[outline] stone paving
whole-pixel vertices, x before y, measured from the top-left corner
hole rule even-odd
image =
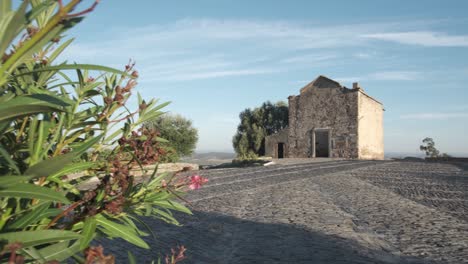
[[[176,245],[185,245],[187,258],[183,263],[468,263],[468,171],[458,166],[442,163],[371,161],[335,161],[313,162],[284,162],[280,165],[239,169],[207,170],[199,173],[210,179],[210,183],[187,197],[192,203],[193,216],[177,215],[183,226],[176,227],[151,219],[144,219],[156,234],[156,239],[149,237],[145,238],[152,246],[152,251],[129,246],[121,240],[103,241],[104,246],[116,255],[119,263],[126,263],[126,250],[131,250],[138,258],[140,263],[148,263]]]

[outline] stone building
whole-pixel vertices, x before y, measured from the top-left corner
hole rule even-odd
[[[383,106],[380,102],[366,94],[357,83],[353,83],[353,89],[344,87],[335,81],[323,76],[319,77],[301,89],[298,96],[289,96],[289,127],[265,139],[265,148],[266,156],[271,156],[275,158],[307,158],[320,157],[366,159],[384,159],[383,128]]]

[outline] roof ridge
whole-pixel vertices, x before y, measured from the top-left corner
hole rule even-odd
[[[319,76],[314,79],[314,80],[310,82],[306,85],[300,89],[300,93],[301,93],[306,89],[310,87],[313,87],[320,88],[320,86],[318,86],[320,80],[325,80],[325,81],[334,83],[337,86],[341,88],[345,88],[340,83],[330,78],[323,75],[319,75]]]

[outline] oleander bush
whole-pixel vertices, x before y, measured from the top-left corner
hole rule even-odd
[[[158,132],[141,126],[146,121],[158,117],[166,103],[159,103],[154,99],[146,101],[138,95],[138,108],[134,110],[128,109],[125,104],[134,92],[138,75],[131,62],[122,70],[95,65],[55,62],[72,41],[63,39],[64,32],[79,23],[85,14],[91,12],[98,2],[81,12],[76,11],[80,0],[72,0],[63,4],[61,0],[23,0],[14,11],[10,0],[1,0],[0,5],[0,131],[0,263],[55,263],[64,261],[82,263],[113,263],[113,256],[105,255],[102,246],[89,246],[92,241],[100,237],[121,238],[144,249],[150,246],[141,238],[152,232],[136,227],[142,216],[149,216],[178,225],[171,211],[191,212],[188,208],[178,202],[188,188],[196,189],[207,180],[200,177],[183,178],[154,171],[148,172],[149,180],[141,182],[131,174],[137,168],[143,169],[143,165],[158,162],[162,150],[158,147],[164,140],[158,137]],[[183,259],[184,248],[166,259],[169,264]],[[94,185],[85,183],[93,176],[100,180]],[[128,262],[136,262],[130,253]]]

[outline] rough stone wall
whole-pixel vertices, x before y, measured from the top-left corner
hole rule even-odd
[[[266,137],[265,140],[265,156],[276,158],[278,158],[278,143],[284,143],[284,158],[288,158],[288,142],[289,130],[290,129],[286,128],[277,133]]]
[[[358,125],[357,121],[358,113],[358,92],[354,88],[353,90],[341,87],[337,83],[330,80],[331,82],[325,82],[321,81],[317,88],[312,84],[301,89],[300,95],[289,97],[289,157],[294,157],[303,158],[314,157],[313,134],[315,129],[329,129],[330,137],[330,157],[354,158],[358,158]]]
[[[384,150],[383,127],[383,106],[379,103],[361,91],[359,93],[359,107],[358,130],[359,140],[358,138],[359,156],[360,159],[384,159]]]

